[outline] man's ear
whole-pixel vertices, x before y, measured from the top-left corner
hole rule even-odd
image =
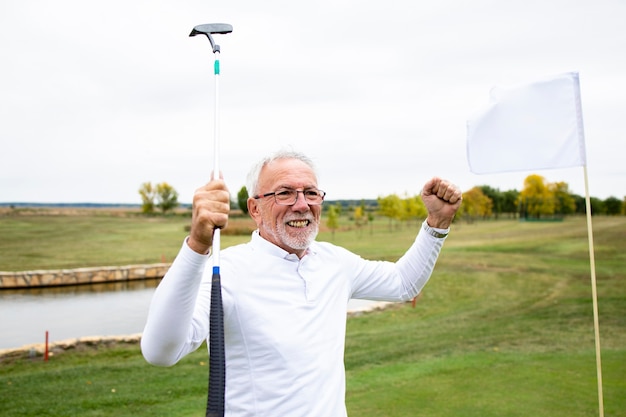
[[[256,220],[260,218],[259,206],[259,202],[255,199],[251,197],[247,199],[247,203],[248,213],[258,226],[259,222]]]

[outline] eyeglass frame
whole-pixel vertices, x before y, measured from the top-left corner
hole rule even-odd
[[[274,196],[274,200],[277,205],[288,206],[292,206],[296,204],[298,200],[298,194],[302,192],[305,202],[309,205],[319,205],[323,204],[326,193],[325,191],[315,188],[311,188],[300,190],[291,189],[287,188],[283,188],[276,191],[257,195],[252,198],[257,199],[265,198],[270,196]],[[277,194],[285,191],[292,192],[296,192],[294,201],[290,204],[286,204],[277,200],[276,196]],[[305,193],[309,191],[317,191],[321,196],[321,201],[318,203],[309,201]]]

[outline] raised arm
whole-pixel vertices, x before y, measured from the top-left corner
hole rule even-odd
[[[156,290],[151,303],[141,342],[142,353],[147,361],[155,365],[166,366],[172,365],[189,352],[195,350],[202,342],[208,333],[208,317],[204,320],[204,314],[194,314],[198,302],[200,307],[208,309],[210,304],[210,295],[205,297],[204,291],[200,293],[200,288],[212,242],[214,229],[226,226],[230,204],[228,191],[222,179],[213,180],[194,193],[191,230],[175,260]]]

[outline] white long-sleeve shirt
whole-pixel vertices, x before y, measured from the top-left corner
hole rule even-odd
[[[352,298],[388,301],[406,301],[416,296],[429,279],[444,241],[421,230],[414,243],[402,258],[395,263],[365,260],[357,255],[330,243],[314,242],[302,259],[277,247],[254,232],[250,242],[221,250],[220,268],[225,328],[226,384],[225,415],[232,417],[288,416],[293,417],[339,417],[347,415],[345,405],[345,372],[343,362],[348,301]],[[141,342],[142,352],[148,363],[164,366],[173,365],[185,355],[197,349],[208,336],[212,266],[208,256],[197,254],[184,243],[177,257],[155,292]]]

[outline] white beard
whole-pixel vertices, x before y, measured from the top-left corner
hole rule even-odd
[[[287,232],[288,227],[283,224],[277,224],[278,241],[280,241],[287,246],[296,250],[303,250],[307,249],[317,236],[319,229],[319,225],[317,222],[311,221],[312,229],[310,226],[302,231],[294,230],[297,234]]]

